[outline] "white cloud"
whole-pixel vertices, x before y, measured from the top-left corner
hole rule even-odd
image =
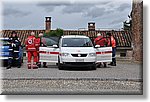
[[[3,11],[3,16],[26,16],[30,14],[32,12],[26,11],[22,11],[17,9],[11,8],[4,8]]]
[[[3,5],[4,11],[3,16],[5,16],[4,23],[4,27],[2,28],[9,29],[11,28],[18,29],[22,26],[21,28],[31,29],[30,25],[30,21],[33,24],[32,29],[41,29],[42,24],[44,27],[44,17],[47,16],[52,16],[52,27],[54,27],[54,29],[58,28],[73,29],[83,27],[87,27],[87,22],[91,21],[95,21],[97,26],[100,27],[106,27],[113,28],[115,23],[115,27],[121,28],[121,24],[124,19],[130,14],[131,9],[131,5],[129,1],[129,0],[125,2],[118,2],[114,0],[95,0],[91,2],[88,0],[87,2],[83,1],[77,1],[69,2],[71,1],[55,2],[51,2],[53,1],[48,2],[44,2],[24,3],[4,3],[4,7]]]

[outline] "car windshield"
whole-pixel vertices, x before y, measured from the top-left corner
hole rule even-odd
[[[90,39],[88,38],[63,38],[62,41],[62,47],[93,47],[93,45]]]

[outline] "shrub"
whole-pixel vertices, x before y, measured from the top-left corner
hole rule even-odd
[[[44,33],[44,37],[59,37],[63,35],[63,29],[58,28],[55,30],[53,30],[49,32],[46,32]]]

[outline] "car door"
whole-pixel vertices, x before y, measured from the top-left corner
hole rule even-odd
[[[58,63],[58,62],[59,48],[49,47],[40,47],[39,50],[39,54],[40,58],[39,61],[42,62],[53,62]]]
[[[96,56],[97,62],[112,62],[112,47],[101,47],[99,48],[95,48],[96,50]]]
[[[3,39],[5,38],[1,39],[0,39],[2,43],[2,46],[0,46],[0,59],[7,59],[11,57],[12,55],[11,51],[14,50],[10,48],[10,44],[8,40],[9,39]]]

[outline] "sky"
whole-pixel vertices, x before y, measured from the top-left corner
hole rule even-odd
[[[45,17],[49,16],[52,17],[52,29],[61,28],[61,29],[72,30],[77,30],[81,28],[87,28],[87,23],[92,21],[96,23],[96,29],[121,29],[123,26],[123,21],[128,20],[128,15],[129,15],[131,11],[132,1],[130,0],[78,0],[30,0],[26,0],[22,2],[17,0],[2,0],[2,8],[1,6],[2,11],[1,15],[2,17],[1,21],[3,22],[1,28],[4,30],[9,30],[7,29],[14,30],[41,30],[45,29]]]

